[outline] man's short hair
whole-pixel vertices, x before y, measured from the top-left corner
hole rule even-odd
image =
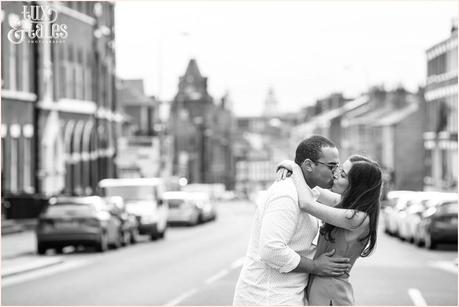
[[[327,147],[332,147],[332,148],[336,147],[333,142],[326,138],[318,135],[314,135],[302,141],[298,146],[296,150],[295,161],[299,166],[307,159],[314,161],[318,161],[321,156],[322,148]]]

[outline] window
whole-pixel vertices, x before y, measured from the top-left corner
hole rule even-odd
[[[73,49],[71,45],[69,45],[68,48],[68,53],[66,59],[65,65],[66,79],[66,86],[65,97],[70,98],[74,98],[74,92],[75,88],[74,83],[74,77],[73,66],[74,58]]]
[[[21,44],[22,52],[22,90],[25,92],[31,92],[30,83],[30,74],[31,76],[30,69],[30,51],[29,44],[25,42]]]
[[[432,178],[433,171],[432,170],[432,149],[426,149],[425,152],[425,176],[431,178]]]
[[[2,190],[2,194],[4,191],[4,187],[8,186],[8,181],[6,177],[7,177],[8,171],[7,167],[9,164],[7,160],[8,159],[7,154],[6,155],[8,149],[6,143],[7,143],[6,134],[5,137],[2,133],[1,144],[1,174]]]
[[[86,100],[90,101],[94,101],[93,94],[93,86],[92,82],[93,78],[92,55],[93,56],[91,52],[88,52],[86,58],[84,79],[85,85],[85,94]]]
[[[59,98],[63,98],[66,97],[67,76],[66,51],[64,45],[60,45],[58,48],[58,75],[56,79],[56,86],[58,87],[59,95],[58,93]]]
[[[17,89],[16,76],[16,67],[17,51],[17,47],[16,45],[11,43],[12,44],[9,44],[10,49],[9,70],[9,86],[8,88],[12,90],[16,90]]]
[[[29,137],[25,137],[23,141],[24,141],[23,148],[24,151],[23,156],[23,188],[24,192],[29,192],[27,193],[33,192],[32,183],[32,165],[31,160],[32,160],[31,156],[32,148],[32,138]]]
[[[448,114],[449,119],[448,120],[448,125],[447,130],[450,131],[457,131],[458,123],[458,116],[457,107],[458,109],[457,100],[457,95],[452,95],[447,98],[449,111]]]
[[[448,180],[450,176],[449,173],[448,162],[448,152],[446,149],[442,149],[441,152],[441,176],[443,180]]]
[[[437,124],[436,125],[436,132],[445,131],[448,125],[448,115],[450,111],[445,101],[439,101],[438,104]]]
[[[77,51],[77,60],[74,65],[75,73],[75,98],[83,100],[84,98],[83,77],[84,72],[83,71],[83,54],[82,52],[79,48]]]
[[[14,137],[12,138],[11,138],[10,159],[10,190],[12,193],[16,193],[18,189],[18,138]]]

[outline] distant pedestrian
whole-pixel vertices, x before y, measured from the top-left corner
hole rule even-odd
[[[367,257],[374,249],[377,237],[377,225],[379,216],[382,179],[381,169],[377,163],[363,156],[354,155],[344,162],[337,175],[331,190],[341,195],[341,197],[330,197],[330,191],[323,191],[323,196],[319,201],[328,202],[330,206],[310,201],[308,184],[303,175],[304,168],[292,161],[283,161],[280,165],[279,178],[285,178],[288,170],[293,172],[291,176],[298,192],[299,203],[302,210],[320,219],[325,223],[321,230],[315,258],[334,250],[334,257],[349,257],[352,266],[358,257]],[[311,305],[354,305],[353,289],[349,281],[349,272],[341,276],[321,276],[314,274],[310,276],[305,300]]]
[[[329,250],[313,260],[316,249],[314,241],[317,237],[319,228],[319,222],[315,217],[300,209],[297,188],[293,179],[297,177],[298,170],[294,169],[294,176],[274,183],[268,190],[262,202],[258,204],[253,222],[249,244],[244,264],[237,282],[233,301],[233,305],[304,305],[305,290],[310,272],[318,276],[338,277],[344,274],[350,267],[348,258],[333,256],[333,250]],[[335,170],[339,167],[338,150],[332,142],[322,136],[314,136],[301,142],[297,148],[295,160],[302,167],[306,185],[302,185],[301,201],[313,203],[319,195],[318,191],[312,190],[317,186],[324,188],[332,188]]]

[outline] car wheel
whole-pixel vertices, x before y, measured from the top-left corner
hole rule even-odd
[[[158,234],[158,238],[162,238],[161,239],[165,238],[166,233],[167,229],[167,225],[163,230],[163,231]]]
[[[126,231],[122,231],[122,246],[126,246],[129,245],[130,241],[131,237],[130,239],[131,235],[130,233],[127,229]]]
[[[96,250],[99,252],[105,252],[108,248],[108,239],[106,234],[104,233],[102,233],[99,240],[96,244]]]
[[[423,244],[423,242],[420,236],[420,234],[419,236],[418,234],[414,236],[414,240],[413,240],[415,245],[418,246],[422,246]]]
[[[159,233],[158,228],[156,225],[151,231],[150,236],[150,240],[153,241],[157,240],[159,237]]]
[[[431,235],[432,234],[426,233],[424,240],[424,245],[426,249],[430,249],[431,250],[435,248],[435,243],[432,238]]]
[[[47,246],[44,244],[39,242],[38,244],[37,242],[37,252],[39,255],[43,255],[45,254],[47,250]]]
[[[113,246],[114,249],[117,249],[121,247],[123,242],[123,234],[120,230],[117,235],[115,241],[112,246]]]
[[[138,234],[138,230],[137,228],[130,231],[130,243],[133,244],[137,243],[138,242],[138,238],[139,232]]]
[[[199,222],[199,214],[194,214],[196,215],[193,215],[188,224],[190,225],[188,226],[194,226],[198,224]]]

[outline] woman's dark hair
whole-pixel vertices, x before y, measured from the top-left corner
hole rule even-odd
[[[340,208],[351,209],[363,212],[367,214],[370,220],[369,227],[369,233],[361,241],[369,241],[360,256],[364,257],[370,255],[375,246],[377,238],[377,228],[379,216],[380,204],[380,199],[382,183],[382,176],[380,167],[377,162],[373,161],[366,157],[358,155],[353,155],[348,159],[352,162],[352,166],[348,174],[349,185],[342,195],[341,202],[334,208]],[[327,240],[332,241],[334,240],[331,235],[336,226],[327,223],[321,228],[320,232]],[[350,219],[358,212],[354,211],[354,215]]]

